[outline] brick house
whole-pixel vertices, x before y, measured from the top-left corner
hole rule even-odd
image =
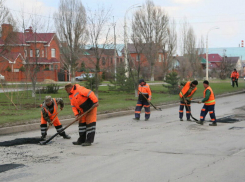
[[[135,46],[134,44],[128,43],[127,45],[128,49],[128,53],[130,56],[133,65],[130,66],[132,66],[136,69],[140,67],[141,67],[142,72],[142,76],[149,79],[150,77],[150,66],[149,62],[148,62],[143,49],[147,49],[147,45],[145,43],[144,45],[145,47],[143,48],[139,46]],[[161,81],[163,76],[162,71],[164,63],[164,53],[161,51],[159,51],[158,54],[158,58],[155,63],[155,79],[159,80],[160,79]],[[124,54],[124,47],[122,50],[123,56]]]
[[[13,31],[13,26],[9,24],[2,24],[2,35],[0,38],[0,72],[6,71],[7,67],[9,72],[19,72],[22,67],[28,67],[33,68],[38,66],[40,71],[47,70],[56,70],[60,69],[60,58],[59,41],[55,33],[39,33],[33,32],[32,27],[30,27],[23,32],[17,32]]]

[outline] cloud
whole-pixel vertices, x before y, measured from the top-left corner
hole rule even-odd
[[[181,4],[185,4],[198,3],[204,1],[202,0],[171,0],[175,3]]]

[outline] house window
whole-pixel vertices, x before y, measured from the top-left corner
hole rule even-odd
[[[55,65],[55,70],[59,69],[58,68],[58,65]]]
[[[213,58],[215,57],[214,55]]]
[[[54,59],[55,55],[55,49],[51,49],[51,57],[53,57]]]
[[[30,53],[30,57],[33,57],[33,50],[31,48]]]
[[[113,64],[113,59],[111,57],[111,64]]]
[[[53,70],[53,65],[51,65],[51,70]]]
[[[42,57],[44,57],[44,50],[42,50]]]
[[[140,61],[140,54],[137,54],[137,58],[136,61]]]
[[[40,55],[40,50],[38,49],[36,49],[36,57],[39,57]]]
[[[19,72],[19,69],[14,69],[14,72]]]
[[[102,65],[105,65],[106,63],[105,59],[106,58],[102,57]]]
[[[27,57],[27,50],[25,50],[25,57]]]
[[[122,58],[120,58],[120,62],[122,63]]]
[[[159,54],[159,62],[163,61],[161,59],[161,54]]]

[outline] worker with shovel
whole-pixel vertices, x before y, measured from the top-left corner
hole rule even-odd
[[[182,82],[179,87],[181,90],[179,94],[180,98],[179,116],[181,122],[182,120],[183,122],[183,115],[184,105],[186,108],[186,113],[187,121],[191,121],[190,116],[191,118],[191,101],[193,96],[197,89],[198,82],[197,80],[193,80],[195,81]]]
[[[41,140],[45,140],[46,138],[48,126],[47,127],[47,122],[51,125],[53,124],[58,132],[62,130],[63,130],[63,128],[58,118],[58,105],[60,105],[60,109],[62,110],[64,106],[64,103],[62,98],[52,98],[51,96],[47,96],[46,95],[45,100],[41,106],[42,107],[41,112],[41,126],[40,124],[41,130]],[[64,139],[70,139],[71,137],[64,132],[66,131],[64,131],[60,133],[60,136],[63,136]]]
[[[96,126],[97,115],[98,99],[94,93],[94,92],[78,84],[72,85],[74,84],[67,84],[65,87],[66,92],[69,94],[69,97],[71,104],[72,109],[77,120],[78,118],[79,120],[79,137],[77,141],[72,143],[75,145],[90,146],[94,141]],[[80,118],[79,116],[92,108],[93,106],[94,108],[86,114]]]
[[[205,89],[203,95],[204,99],[201,101],[198,102],[200,103],[204,103],[203,107],[201,111],[200,117],[200,121],[198,121],[195,123],[202,125],[203,125],[205,118],[208,112],[209,112],[212,123],[213,124],[209,124],[209,126],[217,126],[215,112],[215,97],[213,91],[209,85],[209,83],[206,79],[203,83],[203,85]]]
[[[138,93],[138,99],[135,110],[135,118],[132,119],[137,120],[138,120],[140,119],[140,115],[142,107],[146,108],[145,109],[145,121],[149,120],[150,116],[150,104],[149,102],[151,99],[152,94],[151,93],[150,86],[143,80],[145,79],[141,79],[139,80]]]

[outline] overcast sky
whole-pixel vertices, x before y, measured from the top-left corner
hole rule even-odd
[[[170,17],[175,19],[179,26],[183,21],[185,16],[189,22],[193,27],[195,32],[198,37],[205,36],[205,40],[209,29],[215,26],[219,26],[219,30],[212,30],[209,34],[209,47],[238,47],[241,41],[245,39],[245,14],[244,10],[245,4],[244,0],[195,0],[154,0],[155,5],[163,7]],[[95,7],[103,5],[107,8],[111,8],[111,18],[113,15],[117,24],[118,43],[122,43],[123,39],[123,20],[125,12],[132,4],[141,4],[145,2],[144,0],[83,0],[84,7]],[[17,15],[24,3],[24,11],[27,13],[32,13],[33,7],[38,7],[38,12],[36,13],[45,16],[51,16],[55,10],[57,10],[59,4],[59,0],[6,0],[6,5],[10,8],[12,13]],[[129,21],[133,11],[129,11],[127,19]]]

